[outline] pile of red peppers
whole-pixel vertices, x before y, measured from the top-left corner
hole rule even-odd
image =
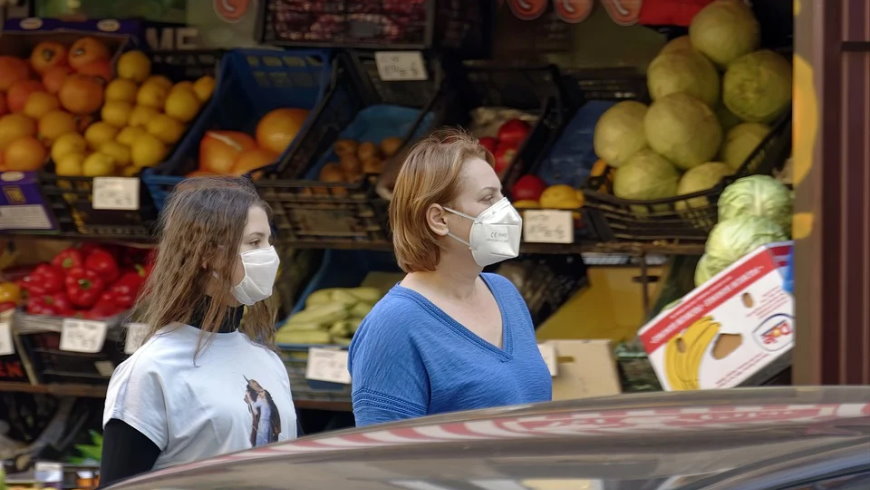
[[[151,264],[151,254],[135,249],[114,249],[100,245],[87,244],[63,250],[48,263],[40,264],[29,274],[17,283],[27,313],[37,315],[72,316],[95,320],[113,317],[131,308],[135,302],[150,272]]]

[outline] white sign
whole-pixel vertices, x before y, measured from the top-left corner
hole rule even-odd
[[[149,325],[142,323],[130,323],[126,325],[127,330],[125,342],[125,348],[124,352],[128,355],[132,354],[141,346],[144,341],[149,329]]]
[[[574,239],[573,217],[571,211],[563,210],[526,210],[523,215],[523,222],[524,226],[523,237],[525,242],[536,243],[555,243],[568,244],[573,243]]]
[[[375,53],[375,59],[380,79],[384,81],[404,81],[427,80],[428,74],[421,51],[380,51]]]
[[[93,209],[104,210],[130,210],[134,211],[139,209],[139,199],[140,181],[138,178],[122,177],[95,177],[93,183],[92,205]]]
[[[343,350],[335,350],[316,348],[310,348],[306,373],[306,379],[344,384],[350,384],[351,380],[348,368],[348,352]]]
[[[15,354],[15,347],[13,342],[11,328],[9,322],[2,322],[0,325],[0,356]]]
[[[547,366],[549,372],[552,377],[558,376],[558,360],[555,348],[552,344],[547,343],[545,344],[538,344],[538,348]]]
[[[60,343],[60,350],[72,352],[91,353],[95,353],[100,352],[104,344],[107,331],[107,326],[106,322],[84,320],[69,318],[65,318],[62,327]]]

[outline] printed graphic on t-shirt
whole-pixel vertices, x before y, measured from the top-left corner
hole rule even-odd
[[[261,386],[256,380],[245,377],[247,384],[244,399],[252,416],[252,427],[250,441],[253,448],[278,441],[281,430],[281,422],[279,413],[270,393]]]

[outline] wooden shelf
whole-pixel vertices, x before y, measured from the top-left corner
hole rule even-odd
[[[106,394],[107,386],[97,384],[93,385],[83,384],[43,384],[37,385],[21,382],[0,382],[0,392],[18,392],[42,394],[48,394],[58,396],[89,397],[90,398],[103,398]]]

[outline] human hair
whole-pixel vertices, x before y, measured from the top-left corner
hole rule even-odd
[[[406,272],[434,271],[439,263],[441,251],[439,237],[431,229],[427,221],[427,211],[434,204],[451,206],[458,193],[461,181],[460,176],[464,163],[473,158],[484,159],[491,167],[494,163],[493,155],[472,136],[461,129],[445,128],[436,131],[414,145],[407,155],[397,177],[389,210],[395,253],[400,267]]]
[[[249,180],[236,177],[203,177],[187,179],[178,184],[168,199],[159,219],[159,244],[155,262],[135,309],[138,319],[149,326],[148,338],[165,326],[175,323],[188,324],[206,294],[212,280],[217,291],[231,292],[233,271],[240,259],[239,253],[249,209],[253,206],[259,206],[269,213],[269,206],[260,199]],[[275,304],[266,300],[246,308],[244,317],[240,330],[252,340],[271,348],[274,344]],[[224,321],[230,306],[223,297],[213,297],[205,312],[201,326],[202,334],[197,352],[202,348],[205,332],[216,332]]]

